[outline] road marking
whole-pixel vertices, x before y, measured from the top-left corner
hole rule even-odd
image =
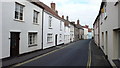
[[[89,52],[88,57],[87,68],[90,68],[91,64],[91,47],[90,47],[92,39],[89,44],[89,50],[88,54]]]
[[[30,62],[38,59],[48,55],[58,51],[63,49],[71,45],[65,45],[67,46],[63,46],[62,48],[54,50],[45,54],[35,57],[31,59],[17,64],[12,66],[13,67],[9,67],[12,68],[17,67]]]

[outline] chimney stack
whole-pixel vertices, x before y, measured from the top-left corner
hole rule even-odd
[[[67,22],[69,19],[68,15],[66,18]]]
[[[62,15],[62,19],[64,19],[64,15]]]
[[[51,7],[54,11],[55,9],[55,3],[51,3]]]
[[[80,25],[79,20],[77,20],[77,24]]]

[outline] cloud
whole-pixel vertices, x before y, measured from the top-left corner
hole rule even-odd
[[[58,10],[59,15],[62,16],[62,15],[69,16],[69,20],[71,21],[75,21],[76,22],[78,18],[80,20],[80,24],[82,25],[86,25],[86,24],[90,26],[91,28],[92,26],[94,21],[98,13],[100,6],[102,0],[39,0],[41,1],[49,6],[50,6],[51,1],[52,2],[55,2],[56,4],[56,10]]]

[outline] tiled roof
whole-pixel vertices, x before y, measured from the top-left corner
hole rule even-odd
[[[57,18],[63,19],[56,13],[57,12],[53,10],[42,2],[38,0],[29,0],[30,2],[36,5],[41,7],[45,10],[53,15],[59,17]]]

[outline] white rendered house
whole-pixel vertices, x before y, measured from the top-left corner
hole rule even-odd
[[[73,42],[74,40],[74,26],[75,26],[73,22],[70,22],[70,42]]]
[[[66,44],[70,43],[70,22],[68,20],[68,16],[67,16],[65,21],[64,22],[64,44]]]
[[[44,5],[43,7],[45,8],[44,12],[44,16],[42,17],[44,17],[43,22],[43,49],[51,47],[62,44],[64,44],[64,23],[62,18],[58,16],[57,11],[55,9],[55,3],[51,3],[51,8],[47,7],[49,6]]]
[[[17,55],[26,53],[37,50],[42,49],[42,36],[41,38],[42,34],[42,16],[43,10],[39,5],[39,7],[32,3],[26,0],[12,0],[12,2],[2,2],[2,33],[1,31],[2,35],[2,57],[0,58],[5,58],[10,57],[17,56]],[[0,42],[1,44],[1,40]]]

